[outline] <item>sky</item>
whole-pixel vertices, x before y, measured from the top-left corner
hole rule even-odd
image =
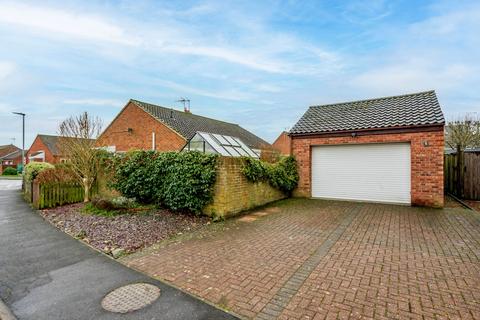
[[[12,143],[21,146],[21,118],[12,111],[26,113],[26,149],[30,146],[37,133],[56,134],[59,123],[68,117],[85,111],[102,119],[105,128],[131,98],[182,110],[179,98],[190,98],[192,113],[236,123],[272,143],[282,130],[290,129],[310,105],[315,105],[403,94],[435,89],[447,120],[468,112],[480,112],[480,1],[363,1],[359,0],[343,1],[146,1],[4,1],[0,1],[0,145]]]

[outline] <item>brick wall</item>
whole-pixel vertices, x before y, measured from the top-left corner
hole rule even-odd
[[[56,156],[52,154],[52,153],[38,136],[37,136],[31,146],[26,155],[27,162],[28,164],[28,158],[34,153],[40,151],[44,151],[45,153],[45,162],[52,163],[52,164],[57,163],[61,160]]]
[[[97,140],[96,145],[104,147],[109,146],[115,146],[117,151],[128,151],[133,149],[148,150],[152,150],[152,132],[155,132],[155,146],[157,151],[178,151],[185,145],[186,140],[174,131],[164,125],[137,106],[130,102],[112,122]],[[133,129],[128,133],[128,128]]]
[[[280,191],[263,182],[255,183],[250,182],[246,179],[241,171],[242,167],[242,160],[238,158],[223,157],[219,159],[217,171],[217,178],[214,190],[214,197],[213,202],[204,209],[204,213],[211,216],[213,215],[225,217],[232,216],[239,212],[263,205],[270,202],[285,198],[286,196]]]
[[[290,155],[291,153],[291,139],[286,132],[282,132],[272,145],[273,148],[277,150],[283,155]]]
[[[311,146],[319,145],[377,143],[406,142],[410,142],[411,146],[411,203],[415,205],[439,207],[443,207],[444,201],[444,179],[443,174],[444,134],[443,130],[437,130],[436,131],[405,133],[392,133],[386,134],[364,135],[353,137],[349,135],[333,137],[293,137],[292,142],[292,146],[293,154],[296,158],[298,163],[300,179],[298,188],[294,191],[294,196],[300,196],[311,197]],[[424,146],[424,142],[428,142],[428,146]]]

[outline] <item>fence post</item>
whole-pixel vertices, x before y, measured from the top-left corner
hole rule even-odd
[[[38,182],[34,181],[32,183],[32,188],[31,192],[32,196],[32,203],[33,207],[38,209],[39,208],[40,192],[40,185]]]

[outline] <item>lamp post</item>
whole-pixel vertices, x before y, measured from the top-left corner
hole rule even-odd
[[[25,113],[18,112],[14,112],[12,113],[18,115],[22,116],[22,173],[24,173],[25,163]]]

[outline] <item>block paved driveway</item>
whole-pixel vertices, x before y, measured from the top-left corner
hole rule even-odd
[[[124,263],[177,286],[213,303],[229,309],[245,318],[266,319],[337,319],[356,318],[395,319],[480,319],[480,213],[460,208],[442,210],[377,204],[368,204],[298,199],[290,199],[242,217],[219,224],[213,224],[191,236],[164,243],[124,259]]]

